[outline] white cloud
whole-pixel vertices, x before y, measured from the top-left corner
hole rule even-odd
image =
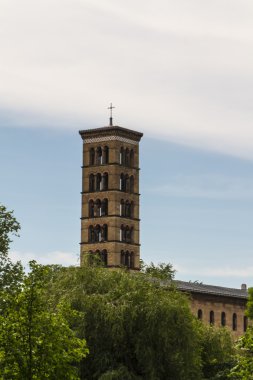
[[[64,266],[73,266],[79,265],[79,257],[77,257],[77,255],[70,252],[55,251],[51,252],[46,252],[42,254],[35,253],[33,252],[13,251],[11,252],[10,253],[10,258],[14,261],[21,261],[24,266],[28,265],[29,261],[34,260],[35,260],[40,264],[46,265],[51,264],[58,264]]]
[[[177,274],[182,275],[188,274],[193,278],[197,276],[201,278],[205,277],[222,278],[239,278],[244,279],[248,278],[252,279],[253,275],[253,266],[247,266],[249,267],[242,266],[240,267],[238,266],[235,268],[227,266],[212,267],[208,266],[202,267],[200,266],[192,268],[193,267],[188,267],[186,268],[182,266],[176,266]]]
[[[181,176],[179,175],[175,177],[169,177],[169,184],[163,184],[158,187],[155,187],[145,190],[149,192],[171,197],[198,198],[233,200],[253,200],[253,180],[250,178],[226,177],[225,175],[221,176],[215,175],[206,175],[196,176],[192,175],[186,176]]]
[[[177,142],[237,155],[253,159],[252,98],[253,70],[253,31],[252,27],[253,5],[250,0],[237,1],[215,0],[208,2],[201,0],[156,0],[143,1],[100,0],[2,0],[0,6],[0,41],[1,51],[0,74],[0,109],[8,109],[11,114],[17,112],[20,120],[10,120],[10,124],[28,125],[35,127],[43,124],[73,128],[82,123],[84,128],[104,125],[107,121],[107,104],[111,101],[116,102],[115,122],[127,127],[139,129],[150,135],[167,138]]]

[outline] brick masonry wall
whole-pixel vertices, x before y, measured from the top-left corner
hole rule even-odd
[[[225,312],[226,318],[226,327],[231,331],[236,339],[244,333],[244,320],[247,300],[230,297],[224,297],[220,295],[214,295],[191,293],[191,309],[193,313],[197,318],[198,314],[198,310],[202,310],[202,319],[204,324],[210,324],[210,312],[213,311],[214,313],[214,326],[221,327],[221,316],[222,312]],[[233,314],[236,313],[237,317],[237,328],[233,332]]]
[[[110,141],[103,141],[100,137],[98,142],[92,142],[86,143],[84,139],[83,151],[82,188],[81,238],[81,246],[80,259],[82,264],[84,255],[90,251],[102,250],[106,249],[108,253],[108,267],[120,266],[121,251],[128,251],[134,253],[134,268],[138,269],[140,265],[140,230],[139,226],[140,222],[139,217],[139,149],[138,142],[133,141],[133,143],[114,140]],[[107,241],[95,243],[89,243],[88,238],[88,232],[89,226],[102,225],[107,224],[108,228],[108,237]],[[99,173],[101,174],[108,173],[108,191],[99,191],[89,192],[89,177],[91,173],[95,175]],[[108,199],[108,216],[101,216],[89,217],[89,201],[93,199],[94,203],[98,199]],[[100,164],[90,165],[90,149],[94,147],[95,151],[99,147],[109,147],[109,158],[107,164]],[[122,173],[134,177],[134,188],[133,193],[120,191],[120,177]],[[120,151],[122,147],[134,151],[134,159],[132,167],[122,165],[120,162]],[[121,200],[134,202],[134,213],[132,218],[128,218],[120,216],[120,208]],[[133,239],[132,244],[120,241],[120,232],[122,224],[131,228],[133,227]],[[128,138],[131,139],[131,134]]]

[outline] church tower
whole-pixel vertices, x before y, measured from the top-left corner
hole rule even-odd
[[[132,130],[113,125],[111,114],[109,126],[93,129],[83,130],[79,132],[83,140],[82,192],[81,237],[81,266],[84,261],[85,254],[98,254],[107,268],[113,268],[123,266],[133,270],[138,270],[140,266],[140,247],[139,190],[139,142],[143,134]]]

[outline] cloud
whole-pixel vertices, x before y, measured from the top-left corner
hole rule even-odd
[[[190,277],[198,276],[202,278],[205,277],[209,276],[215,278],[248,278],[252,279],[253,275],[253,266],[243,267],[245,266],[238,267],[238,266],[235,268],[227,266],[221,267],[212,267],[208,266],[208,267],[204,266],[206,267],[197,266],[199,267],[189,268],[191,267],[186,268],[182,266],[176,266],[177,274],[182,275],[188,274],[192,276]]]
[[[253,63],[252,47],[253,41],[252,19],[253,5],[250,0],[238,1],[214,0],[210,2],[181,0],[136,1],[110,0],[22,0],[2,0],[0,6],[0,41],[1,51],[0,74],[0,108],[19,115],[15,125],[37,127],[46,124],[56,127],[67,128],[103,126],[107,123],[107,104],[111,101],[116,102],[115,122],[126,127],[143,130],[146,134],[185,144],[214,150],[253,159],[252,103]]]
[[[50,252],[46,252],[42,254],[35,253],[33,252],[14,251],[10,252],[10,258],[14,261],[21,261],[24,266],[28,265],[29,261],[34,260],[35,260],[39,263],[45,265],[54,264],[58,264],[64,266],[70,266],[75,265],[73,266],[79,265],[79,257],[76,255],[70,252],[56,251]]]
[[[164,196],[172,197],[213,199],[232,200],[253,200],[253,180],[249,178],[230,177],[213,175],[189,176],[177,176],[169,178],[170,183],[146,189],[146,191]]]

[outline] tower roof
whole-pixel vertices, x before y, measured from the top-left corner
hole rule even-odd
[[[92,138],[98,138],[110,136],[118,136],[124,138],[130,139],[138,142],[140,141],[143,135],[144,134],[130,129],[129,129],[118,126],[106,126],[108,127],[103,127],[91,129],[88,129],[79,131],[79,133],[84,141],[85,140]]]

